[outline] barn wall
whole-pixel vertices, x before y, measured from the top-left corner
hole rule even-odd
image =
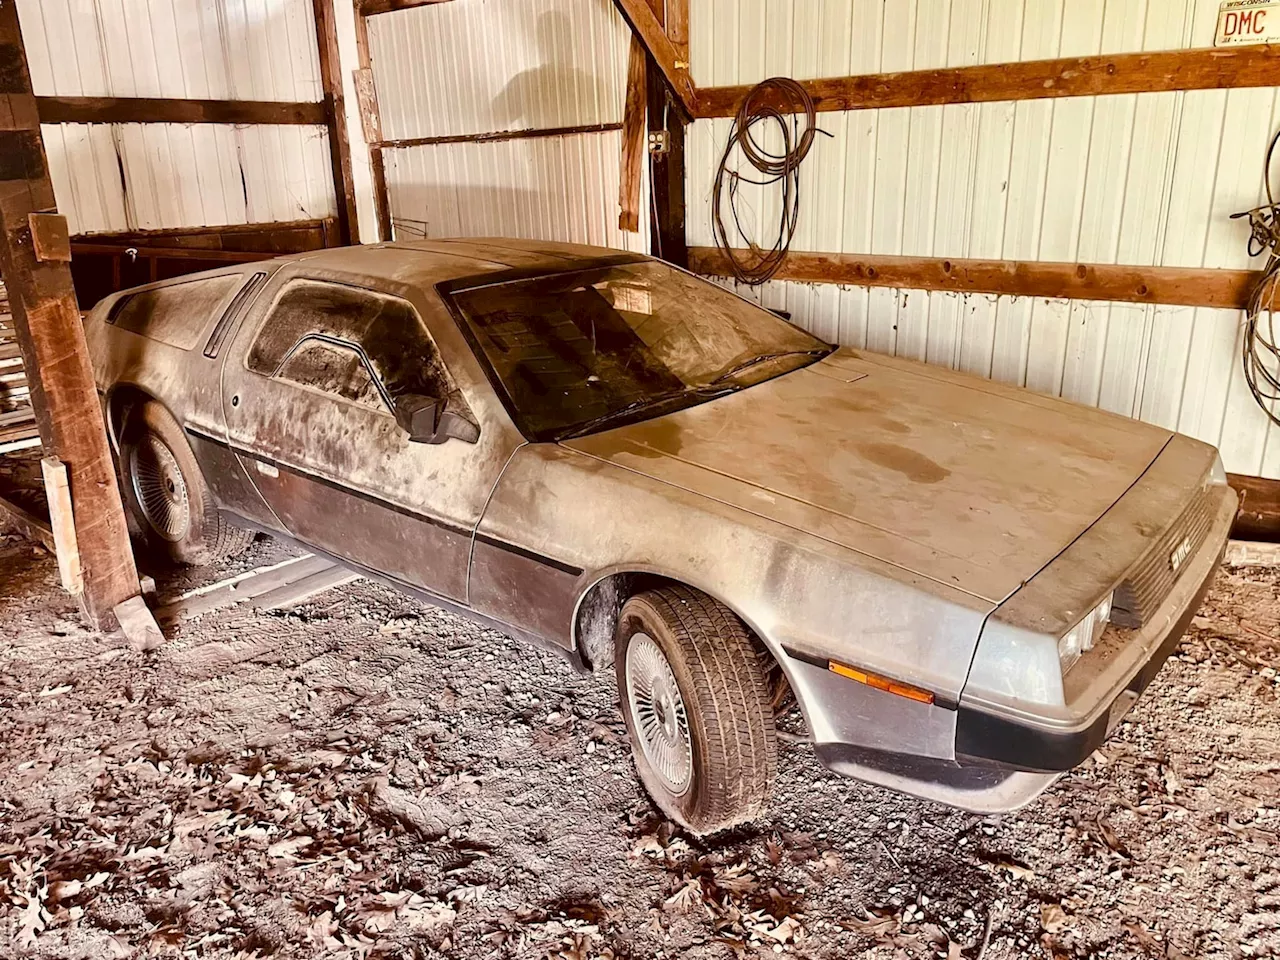
[[[482,134],[621,124],[630,32],[609,0],[454,0],[368,18],[369,45],[384,139],[457,138]],[[642,205],[640,233],[627,235],[618,229],[618,187],[621,138],[617,129],[558,136],[423,144],[385,149],[389,204],[397,236],[504,236],[589,243],[638,250],[648,249],[647,198]]]
[[[799,230],[792,249],[850,253],[1222,268],[1261,267],[1246,256],[1247,226],[1228,217],[1262,202],[1262,159],[1268,138],[1280,123],[1280,100],[1274,87],[955,105],[819,114],[820,135],[803,169]],[[845,342],[966,370],[1173,427],[1219,445],[1229,471],[1280,477],[1280,433],[1254,404],[1239,369],[1241,314],[1233,311],[774,283],[755,294],[814,329]],[[1212,45],[1218,0],[891,0],[702,0],[691,5],[691,69],[699,87],[751,83],[776,75],[810,78]],[[690,245],[711,246],[710,187],[731,120],[697,120],[688,137],[688,237]],[[758,194],[751,198],[757,242],[776,221],[775,199]]]
[[[307,101],[322,100],[315,27],[309,0],[17,0],[35,92],[39,95]],[[205,124],[48,124],[41,126],[58,203],[76,233],[291,220],[332,216],[336,211],[326,129],[319,126],[277,126]]]

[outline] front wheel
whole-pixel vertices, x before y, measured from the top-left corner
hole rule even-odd
[[[662,813],[697,834],[709,834],[756,818],[766,806],[776,773],[777,756],[767,657],[740,619],[722,605],[689,587],[671,586],[644,592],[627,600],[620,613],[615,640],[615,663],[621,702],[640,779]]]

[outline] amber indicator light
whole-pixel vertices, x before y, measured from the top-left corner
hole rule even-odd
[[[853,668],[833,661],[829,661],[829,670],[834,673],[889,693],[926,704],[934,704],[935,697],[932,692],[897,682],[875,674]]]

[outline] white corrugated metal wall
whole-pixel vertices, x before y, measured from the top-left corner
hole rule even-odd
[[[850,253],[1225,268],[1247,268],[1247,225],[1228,216],[1261,202],[1263,152],[1280,121],[1280,97],[1268,88],[938,106],[819,114],[819,126],[833,137],[818,137],[804,168],[799,230],[792,249]],[[1218,444],[1231,471],[1280,478],[1280,436],[1246,390],[1239,362],[1240,315],[1236,311],[856,288],[773,282],[754,294],[824,337],[967,370],[1165,425]],[[699,87],[752,83],[774,74],[808,78],[1212,45],[1218,0],[733,0],[695,0],[691,4],[691,70]],[[697,120],[688,136],[688,243],[710,246],[710,186],[731,120]],[[754,199],[757,224],[776,222],[769,199]]]
[[[322,100],[315,25],[310,0],[17,0],[36,95],[309,101]],[[59,207],[75,233],[281,221],[332,216],[336,210],[327,133],[322,126],[195,124],[47,124],[41,126]]]
[[[454,0],[368,18],[369,45],[384,139],[401,140],[620,124],[624,99],[629,32],[610,0]],[[424,144],[386,149],[385,158],[390,206],[397,236],[501,236],[578,242],[641,250],[648,247],[647,189],[643,189],[640,232],[632,235],[618,230],[620,131],[610,130],[561,136]]]

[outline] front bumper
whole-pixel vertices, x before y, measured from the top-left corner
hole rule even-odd
[[[804,663],[800,694],[815,735],[815,750],[820,761],[834,772],[981,814],[1010,812],[1026,805],[1067,771],[1083,762],[1105,741],[1174,652],[1214,580],[1236,510],[1236,497],[1229,488],[1223,488],[1209,533],[1157,610],[1139,630],[1108,632],[1100,646],[1071,672],[1069,706],[1056,713],[1028,704],[1004,708],[968,701],[962,693],[959,704],[920,705],[831,676],[820,677],[818,664]],[[892,730],[892,735],[866,734],[867,729]],[[904,744],[903,731],[910,731],[912,743]]]

